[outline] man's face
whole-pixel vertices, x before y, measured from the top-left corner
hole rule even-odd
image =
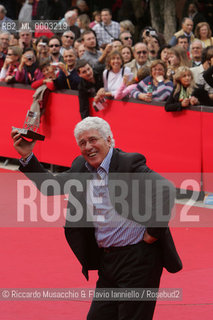
[[[126,45],[131,47],[133,43],[132,36],[129,32],[124,32],[124,34],[123,32],[121,36],[121,40],[124,46],[125,45]]]
[[[84,35],[83,39],[84,47],[87,49],[92,49],[96,47],[96,39],[94,33],[90,32],[92,33],[89,33],[85,35]]]
[[[89,64],[84,65],[86,66],[80,68],[78,72],[79,76],[80,77],[86,80],[87,81],[92,82],[94,78],[93,75],[93,70]]]
[[[102,11],[101,14],[101,19],[104,24],[110,24],[112,16],[111,15],[108,11]]]
[[[58,39],[53,39],[49,41],[49,48],[50,54],[54,55],[58,55],[60,51],[60,43]]]
[[[2,47],[4,51],[8,49],[10,36],[8,35],[10,34],[6,34],[2,33],[1,35],[0,33],[0,38],[2,45]]]
[[[71,32],[66,32],[61,38],[62,42],[62,46],[66,48],[68,48],[74,45],[73,44],[75,38],[74,34],[70,31]]]
[[[92,167],[97,168],[98,168],[108,153],[111,146],[111,139],[109,136],[106,141],[101,135],[98,130],[92,129],[87,131],[86,131],[79,135],[78,138],[78,144],[80,148],[82,154],[84,158]]]
[[[118,40],[114,40],[112,43],[112,50],[116,50],[119,51],[119,49],[120,49],[122,45],[120,41]]]
[[[148,58],[148,50],[146,45],[141,43],[142,44],[137,44],[135,45],[134,56],[136,60],[139,65],[142,65],[146,63]]]
[[[73,26],[75,23],[77,19],[77,14],[75,14],[77,13],[73,14],[73,16],[68,18],[67,19],[66,21],[69,26]]]
[[[63,56],[65,62],[69,68],[75,67],[74,66],[76,61],[76,57],[72,49],[68,50],[65,50]]]
[[[194,58],[196,59],[200,59],[201,61],[202,51],[202,44],[195,41],[195,42],[192,43],[191,48],[191,53],[193,60]]]
[[[186,19],[184,23],[183,22],[182,27],[183,31],[187,33],[188,34],[190,34],[192,32],[193,26],[193,21],[190,19]]]
[[[188,51],[189,44],[187,39],[185,38],[182,38],[178,39],[178,44],[177,45],[181,47],[185,50]]]
[[[25,46],[30,46],[32,38],[32,36],[31,32],[23,31],[21,33],[20,31],[20,36],[19,34],[21,42],[25,44]]]

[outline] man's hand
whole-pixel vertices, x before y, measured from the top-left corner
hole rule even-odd
[[[36,140],[28,141],[23,138],[19,132],[15,129],[13,129],[11,133],[11,137],[12,137],[14,143],[13,145],[17,152],[20,154],[23,159],[25,159],[31,154],[33,149],[36,142]]]
[[[147,229],[144,233],[143,240],[144,241],[147,243],[151,244],[155,242],[155,241],[158,239],[148,234]]]

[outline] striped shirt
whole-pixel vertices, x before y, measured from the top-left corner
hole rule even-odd
[[[108,187],[108,178],[109,168],[113,151],[113,148],[110,148],[109,152],[103,161],[100,165],[96,170],[87,163],[85,164],[89,171],[93,173],[93,180],[90,181],[90,187],[87,193],[87,205],[90,213],[93,217],[93,223],[95,227],[95,236],[99,247],[124,246],[138,243],[142,240],[145,229],[145,227],[133,221],[124,218],[115,211],[111,203],[110,198]]]
[[[139,94],[143,93],[147,93],[147,88],[149,83],[151,82],[152,88],[152,100],[155,101],[166,101],[172,92],[173,90],[173,82],[171,81],[166,82],[162,81],[158,82],[158,84],[156,87],[153,83],[153,80],[151,76],[149,76],[147,77],[138,83],[137,87],[132,91],[131,96],[132,97],[136,99],[138,99]]]

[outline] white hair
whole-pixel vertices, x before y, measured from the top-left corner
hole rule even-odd
[[[67,11],[64,16],[64,17],[67,21],[67,19],[74,16],[75,14],[76,16],[76,12],[73,10],[69,10],[71,11]]]
[[[6,8],[2,5],[0,5],[0,12],[4,13],[6,16],[7,12]]]
[[[105,141],[110,135],[111,141],[111,146],[114,147],[115,143],[112,132],[110,126],[106,121],[101,118],[97,117],[88,117],[77,123],[77,124],[74,130],[74,135],[77,143],[77,145],[79,141],[78,140],[79,135],[86,131],[91,130],[97,130],[104,139]]]

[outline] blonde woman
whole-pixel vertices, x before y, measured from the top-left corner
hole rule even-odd
[[[212,32],[208,23],[206,22],[201,22],[197,24],[195,30],[195,37],[200,40],[201,40],[205,47],[213,45],[213,41]]]
[[[175,74],[173,78],[174,80],[175,87],[173,92],[172,92],[165,105],[165,110],[168,111],[180,111],[184,108],[188,107],[191,105],[195,105],[199,104],[199,101],[197,97],[196,98],[195,84],[193,79],[193,75],[191,71],[188,67],[182,66],[183,67],[179,67]]]

